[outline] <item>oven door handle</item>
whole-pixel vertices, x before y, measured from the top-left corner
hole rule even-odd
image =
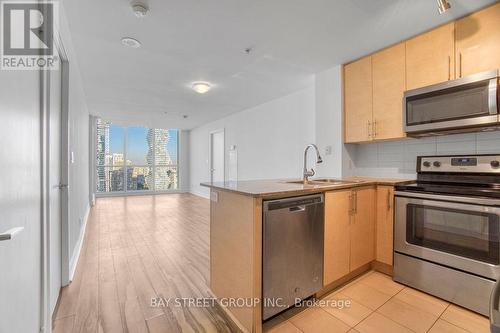
[[[447,202],[465,203],[467,204],[487,206],[500,206],[500,199],[488,199],[484,198],[472,197],[457,196],[436,194],[420,193],[411,192],[403,191],[394,191],[395,196],[418,199],[431,200],[435,200]]]
[[[495,283],[495,284],[490,297],[490,324],[491,332],[496,333],[500,333],[500,311],[499,307],[500,295],[500,280]]]

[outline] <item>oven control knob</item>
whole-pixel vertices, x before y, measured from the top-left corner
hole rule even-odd
[[[500,162],[495,160],[493,161],[491,161],[490,164],[493,168],[497,168],[500,167]]]
[[[441,166],[441,162],[437,161],[434,161],[433,164],[434,167],[440,167]]]
[[[428,161],[424,161],[423,164],[424,167],[430,167],[431,165],[432,164]]]

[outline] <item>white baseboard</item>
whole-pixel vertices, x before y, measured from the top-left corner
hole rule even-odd
[[[78,261],[83,244],[83,241],[85,234],[87,223],[89,217],[90,209],[90,205],[88,205],[83,219],[83,223],[80,232],[78,240],[73,254],[70,261],[70,274],[69,278],[70,282],[73,280]]]
[[[194,195],[208,199],[210,199],[210,195],[211,194],[200,191],[199,190],[195,188],[191,188],[189,192],[190,193]]]

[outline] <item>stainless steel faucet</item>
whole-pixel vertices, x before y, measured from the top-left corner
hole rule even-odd
[[[309,149],[310,148],[314,148],[316,152],[316,156],[317,158],[316,163],[322,163],[323,161],[320,155],[318,147],[314,144],[310,144],[305,148],[304,155],[304,160],[303,177],[303,181],[305,185],[308,181],[308,178],[313,176],[316,174],[315,173],[314,169],[308,170],[307,167],[307,153]]]

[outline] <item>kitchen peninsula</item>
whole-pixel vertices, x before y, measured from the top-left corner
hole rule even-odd
[[[305,185],[299,180],[267,180],[212,183],[201,183],[210,189],[210,288],[216,299],[262,299],[263,227],[263,202],[273,199],[282,199],[320,193],[324,194],[324,223],[323,288],[315,295],[319,296],[373,267],[390,274],[392,265],[392,207],[394,186],[409,180],[357,177],[341,179],[315,179]],[[242,330],[250,332],[262,332],[262,302],[256,302],[252,307],[222,306],[228,314]]]

